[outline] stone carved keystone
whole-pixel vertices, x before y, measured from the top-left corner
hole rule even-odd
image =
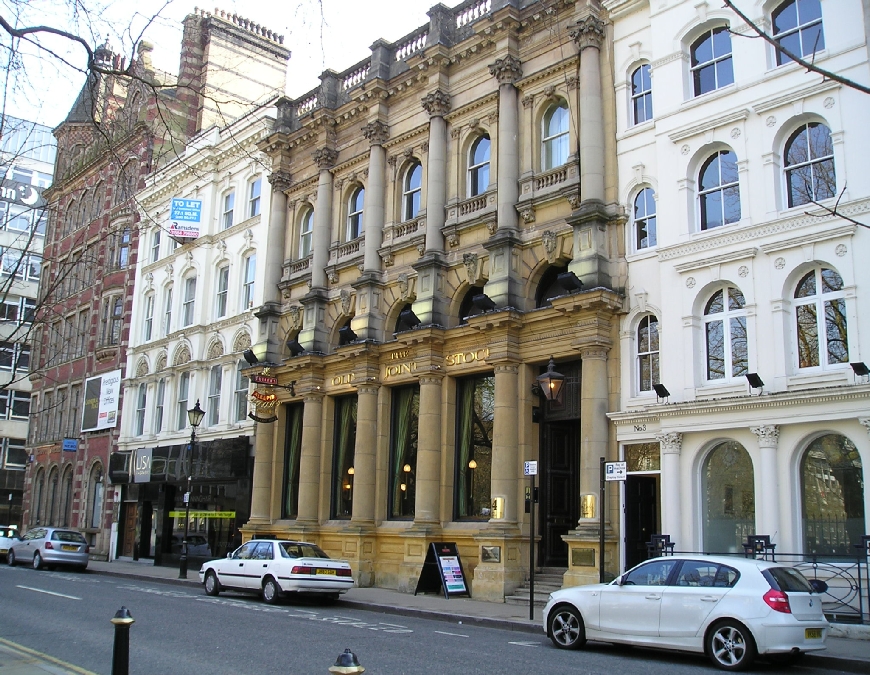
[[[373,121],[361,128],[364,136],[369,141],[371,145],[382,145],[389,139],[389,127],[380,121]]]
[[[569,33],[581,52],[585,49],[589,47],[600,49],[605,38],[604,22],[595,16],[589,16],[578,21],[575,26]]]
[[[513,84],[522,77],[521,60],[509,55],[502,59],[496,59],[495,63],[489,66],[490,73],[498,80],[499,84]]]
[[[421,101],[423,107],[430,117],[439,116],[443,117],[449,112],[451,107],[449,95],[440,90],[436,90],[426,95]]]

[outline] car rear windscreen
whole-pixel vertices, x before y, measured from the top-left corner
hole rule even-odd
[[[86,543],[86,541],[82,534],[77,532],[61,531],[54,531],[52,535],[51,539],[55,541],[63,541],[79,543]]]
[[[785,592],[813,592],[813,590],[804,576],[797,570],[787,567],[773,567],[764,571],[771,576],[776,583],[778,590]]]

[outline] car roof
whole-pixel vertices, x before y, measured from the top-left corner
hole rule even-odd
[[[677,554],[672,556],[664,556],[655,559],[664,560],[674,560],[707,561],[713,563],[727,565],[735,568],[739,570],[744,569],[756,569],[761,570],[773,567],[781,567],[785,564],[745,557],[739,555],[731,556],[726,555],[692,554]]]
[[[298,540],[274,539],[252,539],[245,543],[249,543],[269,542],[276,543],[286,543],[295,545],[299,545],[318,546],[311,542],[300,541]]]

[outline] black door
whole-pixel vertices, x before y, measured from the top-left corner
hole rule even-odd
[[[540,481],[540,518],[541,538],[538,564],[542,566],[568,567],[568,546],[562,539],[562,535],[575,528],[578,520],[579,496],[579,478],[577,472],[577,462],[579,455],[578,429],[580,422],[571,421],[567,422],[550,422],[542,425]]]
[[[651,476],[633,476],[629,475],[625,482],[625,560],[626,570],[631,568],[647,559],[647,543],[653,534],[657,533],[658,513],[659,504],[656,478]]]

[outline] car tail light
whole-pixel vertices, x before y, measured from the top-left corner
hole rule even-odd
[[[788,597],[784,592],[772,589],[764,594],[763,598],[767,605],[771,607],[773,610],[784,613],[791,613],[791,610]]]
[[[314,568],[310,566],[294,566],[291,571],[292,574],[307,574],[309,575],[314,574]]]
[[[48,541],[46,542],[45,543],[45,549],[52,550],[53,548],[52,542]]]
[[[84,547],[84,551],[86,554],[89,553],[89,545],[85,545]]]
[[[352,573],[350,569],[338,569],[337,572],[337,576],[346,577],[351,577]]]

